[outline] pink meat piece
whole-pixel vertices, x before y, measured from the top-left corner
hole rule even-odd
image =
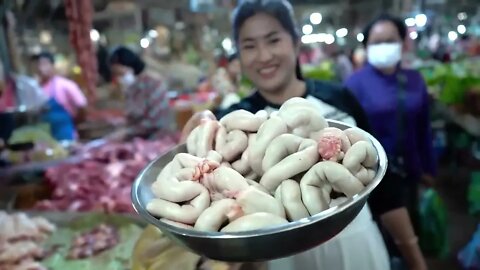
[[[131,186],[136,177],[148,163],[177,144],[175,140],[167,136],[164,140],[148,141],[136,139],[129,143],[109,143],[83,152],[81,161],[74,164],[66,164],[48,169],[45,175],[46,180],[53,190],[51,199],[38,202],[35,208],[40,210],[73,211],[84,211],[101,210],[109,212],[133,212],[130,196]]]
[[[342,143],[340,138],[333,136],[325,136],[321,138],[320,138],[318,142],[318,151],[323,160],[332,160],[337,161],[339,156],[341,152],[341,147]]]

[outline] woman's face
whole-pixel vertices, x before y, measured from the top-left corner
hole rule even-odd
[[[111,67],[111,71],[113,76],[118,79],[119,78],[123,77],[126,74],[130,72],[133,72],[133,70],[129,67],[123,65],[117,64],[112,64]]]
[[[391,21],[381,21],[374,24],[370,31],[367,46],[367,57],[370,64],[382,71],[390,73],[394,71],[397,64],[401,61],[402,55],[402,39],[396,26]]]
[[[239,31],[239,39],[240,61],[243,72],[247,78],[251,80],[256,87],[261,91],[272,92],[278,91],[291,80],[295,78],[295,69],[297,61],[297,49],[293,42],[291,35],[282,27],[278,20],[271,16],[263,13],[259,13],[246,20]]]

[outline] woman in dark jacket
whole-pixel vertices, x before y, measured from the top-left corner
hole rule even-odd
[[[369,131],[368,121],[364,112],[357,100],[347,89],[326,82],[303,80],[298,62],[299,38],[293,18],[293,13],[290,3],[286,1],[244,1],[237,9],[234,15],[233,30],[243,74],[255,85],[256,90],[253,94],[227,109],[222,111],[198,113],[191,118],[184,130],[184,138],[205,118],[217,119],[234,110],[243,109],[254,113],[260,110],[272,111],[278,109],[287,100],[294,97],[303,97],[314,103],[326,118],[342,121]],[[385,270],[390,269],[387,252],[380,233],[370,211],[370,204],[374,218],[379,218],[402,249],[411,269],[426,269],[424,260],[416,242],[408,214],[397,195],[395,182],[384,181],[371,196],[368,204],[351,224],[338,235],[326,243],[303,253],[279,260],[269,262],[270,269],[321,269],[352,270],[356,269]]]

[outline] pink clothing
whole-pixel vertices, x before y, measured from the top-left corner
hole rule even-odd
[[[4,89],[2,94],[0,96],[0,112],[2,112],[8,109],[12,108],[16,106],[16,100],[13,89],[13,84],[8,81],[7,81]]]
[[[55,76],[46,83],[42,85],[45,92],[49,97],[54,98],[60,104],[69,112],[72,117],[75,117],[77,113],[77,109],[87,106],[87,100],[85,96],[76,83],[66,78],[59,76]]]

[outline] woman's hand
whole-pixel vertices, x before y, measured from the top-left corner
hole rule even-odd
[[[385,213],[381,217],[382,223],[395,241],[395,243],[407,265],[409,270],[424,270],[428,269],[423,255],[418,243],[418,239],[413,229],[407,209],[403,207],[401,208],[395,209]]]
[[[408,263],[409,265],[408,269],[411,270],[428,270],[428,266],[427,266],[426,262],[423,257],[418,257],[415,261]]]
[[[419,266],[414,266],[411,268],[409,269],[412,270],[428,270],[428,268],[426,264],[427,263],[423,263],[421,264],[417,265]]]
[[[204,119],[216,120],[216,118],[214,114],[210,111],[209,110],[205,110],[205,111],[198,112],[193,115],[187,122],[183,128],[180,140],[180,144],[185,142],[188,136],[196,127],[200,125],[201,121]]]

